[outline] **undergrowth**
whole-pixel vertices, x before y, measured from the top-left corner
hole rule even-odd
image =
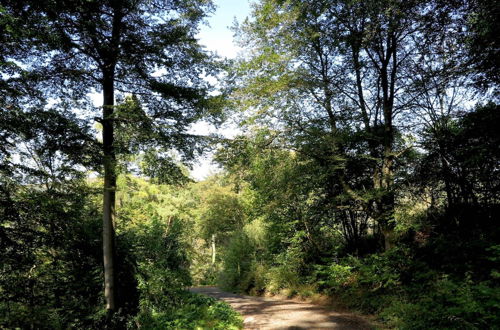
[[[491,268],[489,273],[481,277],[475,273],[451,274],[432,268],[415,256],[414,251],[401,247],[382,254],[374,254],[363,258],[347,257],[321,265],[313,265],[313,271],[307,276],[300,275],[297,271],[282,264],[272,266],[256,263],[241,277],[242,281],[232,289],[258,295],[267,293],[284,295],[289,297],[314,298],[320,295],[327,296],[337,304],[367,314],[374,315],[389,328],[401,329],[500,329],[500,292],[498,270]],[[498,259],[498,249],[489,249],[493,261]]]
[[[234,330],[242,328],[242,317],[226,303],[213,298],[189,292],[182,293],[181,303],[175,308],[158,309],[150,308],[143,308],[136,318],[128,324],[130,328],[153,329],[207,329]]]

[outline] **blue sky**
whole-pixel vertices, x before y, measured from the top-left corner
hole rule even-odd
[[[249,13],[250,7],[247,0],[215,0],[214,2],[217,7],[215,13],[210,17],[208,19],[209,26],[203,25],[199,34],[200,43],[206,46],[208,50],[217,51],[222,56],[231,58],[235,57],[238,49],[233,43],[233,33],[229,28],[232,26],[235,18],[238,22],[242,22]]]
[[[215,0],[214,2],[217,7],[215,13],[210,16],[207,20],[208,24],[201,27],[198,37],[201,44],[205,46],[208,50],[216,52],[222,57],[233,58],[236,56],[239,49],[233,42],[233,33],[230,29],[235,19],[240,23],[249,15],[250,7],[247,0]],[[206,155],[197,160],[194,165],[191,174],[196,180],[201,180],[218,170],[217,166],[213,164],[211,155]],[[237,132],[237,128],[228,125],[224,128],[217,130],[205,122],[200,122],[192,126],[191,132],[196,134],[205,135],[216,132],[232,138]]]

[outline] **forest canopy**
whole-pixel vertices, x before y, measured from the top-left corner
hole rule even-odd
[[[216,10],[212,1],[110,0],[0,0],[0,328],[52,328],[241,329],[242,318],[225,303],[187,291],[191,285],[217,285],[230,291],[256,295],[277,294],[306,298],[329,297],[345,307],[374,315],[384,327],[403,329],[486,329],[499,324],[500,235],[497,217],[500,211],[500,113],[498,97],[499,3],[491,0],[443,1],[403,0],[260,0],[253,3],[249,17],[233,28],[242,52],[235,60],[220,59],[200,45],[197,35],[204,20]],[[195,135],[190,128],[199,120],[220,124],[226,118],[237,122],[239,134],[233,138]],[[210,149],[221,171],[199,182],[190,177],[188,169],[199,154]],[[102,104],[93,104],[97,94]]]

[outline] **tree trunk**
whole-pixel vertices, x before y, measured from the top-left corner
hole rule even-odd
[[[214,266],[216,261],[216,249],[215,234],[212,234],[211,240],[212,250],[212,266]]]
[[[114,286],[115,282],[114,269],[114,229],[115,207],[116,179],[116,175],[115,171],[116,165],[116,158],[114,148],[114,125],[113,121],[114,93],[114,79],[112,74],[105,74],[103,80],[103,107],[102,134],[103,140],[104,172],[103,211],[103,251],[104,273],[104,280],[106,307],[109,316],[111,316],[115,310],[115,295]]]
[[[394,157],[393,153],[394,133],[392,123],[392,104],[389,105],[389,110],[384,109],[385,116],[384,139],[384,150],[383,154],[380,180],[380,184],[379,188],[383,191],[381,197],[377,199],[378,209],[378,220],[381,225],[386,251],[392,248],[393,244],[395,223],[394,222],[395,196],[393,191],[394,177]]]
[[[393,190],[394,182],[394,135],[393,116],[395,96],[395,86],[397,78],[398,61],[397,60],[397,38],[395,32],[391,30],[397,25],[392,19],[389,23],[390,31],[386,37],[386,44],[385,55],[380,64],[380,75],[382,94],[382,107],[384,120],[383,143],[383,150],[380,183],[379,187],[382,193],[381,197],[377,199],[378,212],[377,216],[384,238],[385,249],[386,251],[393,247],[394,243],[394,232],[395,224],[394,220],[395,200],[395,195]]]

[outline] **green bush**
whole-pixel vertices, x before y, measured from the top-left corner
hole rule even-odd
[[[343,265],[336,263],[328,265],[317,265],[314,267],[315,269],[311,278],[312,282],[318,284],[320,290],[328,292],[336,291],[348,285],[353,276],[352,266]]]
[[[247,273],[251,271],[253,260],[255,259],[253,246],[251,241],[245,233],[241,231],[234,234],[223,252],[223,263],[221,272],[218,278],[218,284],[223,288],[227,290],[245,291],[251,288],[245,286],[249,284],[247,279],[247,283],[240,281],[246,277],[247,277]]]
[[[316,267],[312,277],[313,281],[317,280],[324,292],[336,294],[350,307],[377,314],[389,325],[398,329],[491,329],[500,324],[500,290],[494,269],[487,281],[474,281],[471,275],[452,278],[448,275],[438,273],[420,260],[416,259],[412,252],[406,248],[396,248],[382,255],[374,255],[361,259],[350,257],[333,264]],[[494,246],[491,250],[492,259],[496,259]]]
[[[401,286],[402,277],[402,273],[410,269],[411,260],[411,256],[408,250],[399,248],[390,251],[382,255],[374,254],[362,260],[358,267],[359,278],[358,280],[360,285],[370,290],[375,291],[382,289],[387,291],[396,289]]]
[[[236,312],[227,304],[212,298],[192,293],[185,291],[179,297],[181,302],[174,308],[169,308],[157,309],[151,306],[148,308],[143,308],[134,321],[129,324],[130,328],[153,329],[218,329],[222,330],[241,329],[243,323],[240,315]]]
[[[179,293],[187,286],[191,285],[188,267],[188,262],[184,247],[180,240],[181,230],[181,223],[173,219],[169,227],[165,224],[153,218],[151,222],[142,226],[136,231],[131,231],[134,242],[134,246],[133,250],[137,260],[137,272],[138,286],[140,294],[141,308],[146,300],[148,304],[152,304],[159,308],[166,304],[175,304]]]
[[[96,208],[90,201],[92,191],[81,181],[68,182],[65,191],[50,190],[45,191],[36,187],[9,186],[10,190],[0,189],[0,258],[2,265],[0,269],[0,328],[26,328],[49,329],[84,328],[96,327],[103,315],[99,312],[104,304],[102,300],[102,248],[99,243],[100,235],[99,228],[101,220],[95,216]],[[119,250],[122,255],[126,252]]]
[[[267,285],[267,277],[268,267],[264,264],[253,261],[249,268],[249,269],[241,280],[239,287],[244,291],[255,295],[259,295],[263,293],[266,289]]]
[[[301,281],[300,277],[296,270],[286,265],[281,265],[270,268],[267,274],[267,290],[272,293],[278,293],[282,289],[296,289],[300,285]]]
[[[405,301],[394,300],[390,306],[382,311],[381,315],[389,324],[399,329],[427,329],[431,328],[442,329],[493,329],[500,324],[500,303],[498,297],[500,297],[500,289],[486,282],[474,283],[469,280],[456,282],[443,275],[429,290],[420,291],[418,295],[409,296]]]
[[[296,290],[307,281],[303,273],[305,267],[304,262],[304,253],[300,245],[300,241],[301,237],[294,237],[297,241],[292,240],[290,245],[287,250],[276,256],[275,259],[274,266],[269,268],[266,276],[267,288],[270,293],[277,293],[283,289],[289,289],[293,291],[288,293],[288,295],[294,295]]]

